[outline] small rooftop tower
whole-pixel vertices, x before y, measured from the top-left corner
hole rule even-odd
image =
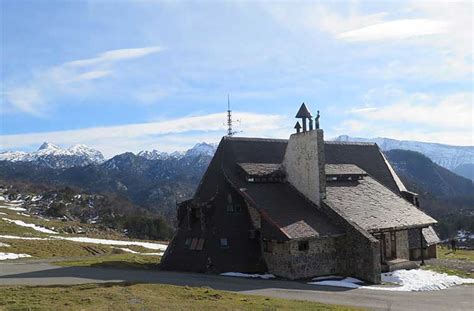
[[[307,132],[307,124],[306,119],[309,119],[309,129],[312,130],[313,128],[312,120],[312,116],[305,104],[303,102],[295,117],[296,118],[301,118],[302,120],[302,125],[303,133],[306,132]]]
[[[231,137],[232,136],[237,133],[234,131],[233,130],[232,125],[233,127],[232,112],[230,108],[230,98],[228,94],[228,102],[227,119],[227,136]]]

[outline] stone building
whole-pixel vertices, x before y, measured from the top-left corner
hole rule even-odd
[[[289,140],[227,137],[222,139],[213,158],[192,199],[178,205],[178,230],[162,259],[162,269],[217,273],[226,272],[268,272],[284,278],[295,279],[334,274],[357,277],[372,283],[380,283],[380,272],[403,267],[414,267],[416,263],[409,260],[436,256],[436,252],[419,250],[437,243],[437,237],[431,227],[436,221],[418,209],[418,197],[406,189],[376,144],[366,143],[324,142],[323,130],[319,129],[319,112],[314,125],[310,112],[303,103],[297,115],[303,122],[295,125],[297,132],[290,136]]]

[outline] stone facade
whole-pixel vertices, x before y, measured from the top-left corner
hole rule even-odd
[[[397,231],[396,234],[396,248],[397,258],[400,259],[404,259],[409,260],[410,256],[409,251],[408,230],[403,230],[401,231]]]
[[[368,232],[349,220],[343,217],[340,211],[335,206],[329,206],[329,202],[325,202],[322,206],[326,212],[342,225],[346,230],[346,234],[337,238],[336,243],[337,255],[336,253],[337,265],[337,275],[353,276],[372,283],[380,284],[381,278],[380,242]]]
[[[336,238],[312,238],[304,241],[308,241],[308,248],[305,250],[299,250],[299,241],[295,240],[284,242],[269,241],[266,243],[271,243],[271,252],[264,251],[264,257],[270,274],[271,273],[289,279],[294,279],[307,278],[319,275],[328,275],[337,273],[336,252]]]
[[[320,199],[325,197],[325,185],[326,179],[324,175],[324,143],[322,130],[314,130],[307,132],[294,134],[290,137],[283,162],[283,166],[289,183],[316,205],[320,206]]]

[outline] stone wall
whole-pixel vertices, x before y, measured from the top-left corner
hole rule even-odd
[[[276,275],[290,279],[294,279],[307,278],[319,275],[328,275],[337,273],[336,268],[336,242],[335,238],[314,238],[307,240],[309,245],[307,250],[298,251],[298,241],[293,240],[281,243],[274,241],[271,242],[273,249],[271,253],[264,251],[264,256],[269,272]]]
[[[368,232],[353,222],[343,217],[340,211],[325,201],[323,205],[324,210],[340,223],[346,230],[346,234],[337,238],[336,242],[337,274],[348,276],[352,276],[371,283],[377,284],[381,282],[380,242]]]
[[[408,230],[404,230],[402,231],[397,231],[396,234],[396,248],[397,258],[409,260],[410,256],[409,249]]]
[[[319,206],[321,197],[325,197],[324,153],[323,130],[315,130],[307,132],[294,134],[290,136],[283,162],[283,166],[289,183],[293,185],[296,189],[315,204]]]

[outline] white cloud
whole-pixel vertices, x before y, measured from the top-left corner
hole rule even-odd
[[[21,148],[37,146],[44,141],[49,141],[61,145],[69,145],[77,143],[83,143],[97,148],[104,151],[108,157],[120,152],[157,148],[164,151],[179,150],[204,140],[209,141],[216,141],[224,134],[226,127],[224,123],[226,116],[225,112],[205,115],[188,117],[165,121],[114,126],[89,128],[74,130],[8,135],[0,136],[2,148],[11,150]],[[284,118],[278,115],[268,115],[243,112],[234,112],[234,118],[242,121],[236,129],[243,130],[242,135],[267,137],[266,133],[270,133],[274,137],[278,135],[287,134],[283,124]]]
[[[26,82],[28,86],[17,83],[6,83],[5,94],[6,106],[2,110],[4,114],[7,111],[20,111],[35,116],[44,116],[48,103],[52,102],[55,95],[69,92],[85,94],[85,86],[94,89],[94,85],[86,83],[110,76],[118,70],[112,66],[115,62],[139,58],[162,51],[164,48],[156,46],[141,48],[112,50],[104,52],[93,58],[77,60],[58,65],[37,73]]]
[[[37,88],[25,86],[26,87],[21,87],[15,88],[8,90],[4,93],[4,98],[9,102],[13,104],[17,110],[26,113],[36,116],[42,116],[42,111],[45,104],[42,96],[40,92]],[[7,108],[6,107],[2,107],[2,110]]]
[[[65,66],[80,67],[95,65],[102,63],[116,62],[117,61],[138,58],[146,56],[150,54],[161,52],[166,48],[158,46],[154,46],[152,47],[125,49],[112,50],[101,53],[97,57],[93,58],[72,61],[64,64]]]
[[[443,34],[447,33],[449,24],[443,21],[438,21],[426,19],[401,19],[368,26],[362,28],[356,29],[338,34],[337,38],[348,41],[368,41],[404,39],[414,37],[438,34]]]
[[[388,87],[380,90],[370,90],[364,99],[366,106],[352,109],[346,112],[348,118],[328,130],[329,137],[345,134],[362,137],[386,137],[398,139],[413,140],[460,145],[474,145],[474,131],[473,124],[474,116],[473,93],[460,93],[445,95],[435,95],[420,93],[407,93],[401,90]]]
[[[400,99],[393,103],[368,110],[364,109],[355,110],[352,112],[366,119],[377,121],[400,122],[400,125],[405,124],[415,124],[424,125],[446,129],[463,129],[467,131],[472,131],[473,111],[473,93],[459,93],[443,97],[435,97],[424,94],[412,94]]]

